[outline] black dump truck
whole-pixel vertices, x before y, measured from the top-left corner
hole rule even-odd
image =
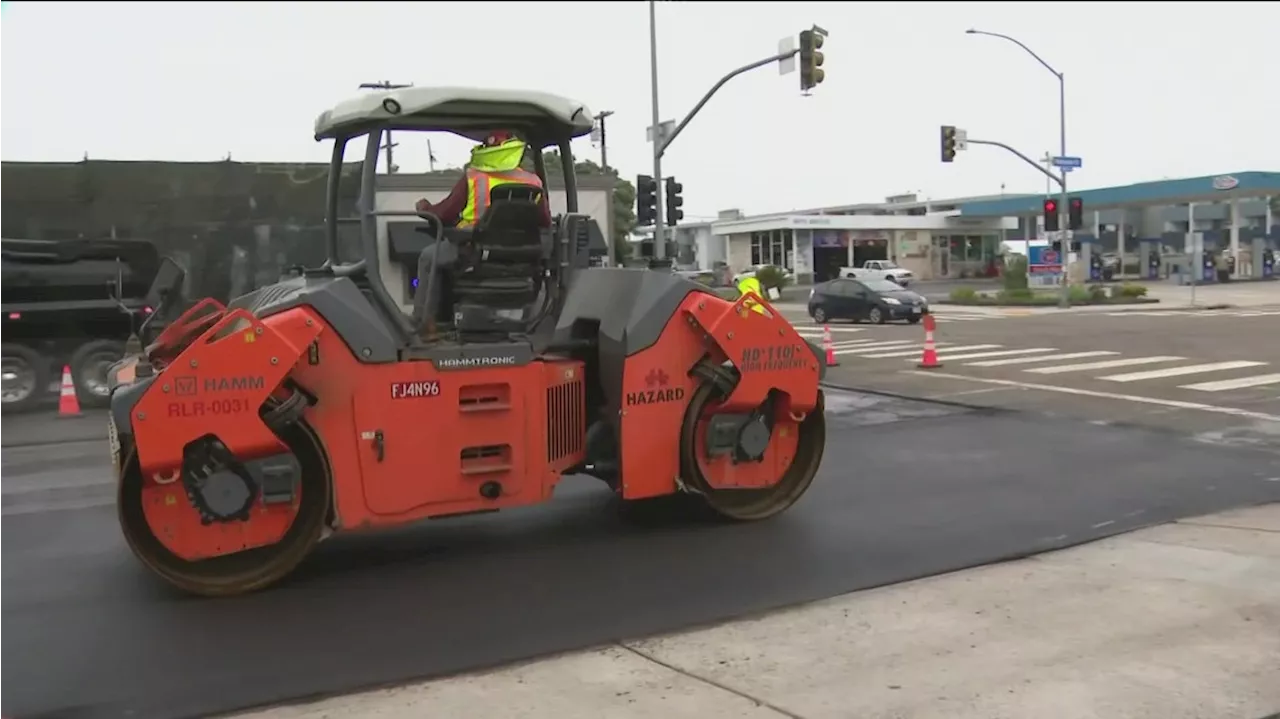
[[[107,404],[106,367],[123,356],[125,342],[152,310],[143,299],[160,264],[160,255],[152,242],[141,240],[34,240],[5,238],[0,243],[0,288],[3,310],[2,357],[4,413],[31,409],[47,401],[59,385],[62,367],[68,366],[82,407],[103,407]]]

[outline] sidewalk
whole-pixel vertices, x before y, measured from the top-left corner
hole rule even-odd
[[[665,637],[631,641],[483,673],[241,715],[258,719],[318,719],[322,717],[506,717],[528,719],[701,719],[730,718],[1091,719],[1261,719],[1280,707],[1280,503],[1159,526],[1079,547],[1022,560],[848,595],[771,615]]]

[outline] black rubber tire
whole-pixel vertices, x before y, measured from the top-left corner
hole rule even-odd
[[[302,468],[302,500],[297,516],[281,541],[277,544],[201,561],[186,561],[174,555],[157,540],[144,516],[141,501],[141,475],[135,450],[124,462],[124,473],[119,484],[117,506],[120,525],[131,550],[146,567],[170,584],[185,592],[206,597],[223,597],[250,593],[266,588],[287,576],[306,558],[323,535],[329,512],[332,490],[328,466],[318,438],[304,422],[297,422],[277,433],[294,453]]]
[[[26,395],[13,401],[4,401],[2,405],[3,414],[26,412],[34,409],[49,396],[48,389],[51,379],[50,360],[32,348],[16,343],[2,343],[0,347],[0,353],[5,361],[18,362],[29,368],[34,376],[33,389]]]
[[[827,322],[829,318],[827,316],[824,309],[819,306],[813,311],[812,318],[817,324],[823,324]]]
[[[884,312],[877,307],[872,307],[868,312],[867,318],[870,323],[882,325],[885,324],[886,320]]]
[[[922,315],[916,315],[908,318],[907,320],[909,324],[918,324],[922,319]]]
[[[112,362],[117,361],[125,356],[125,342],[107,339],[90,340],[78,347],[69,360],[73,381],[79,402],[82,408],[107,408],[110,404],[110,396],[94,386],[100,384],[105,388],[105,376],[99,383],[94,375],[101,360],[110,357]]]
[[[825,421],[822,393],[819,389],[819,403],[800,425],[800,437],[795,459],[781,481],[772,488],[760,490],[715,490],[711,488],[700,471],[696,454],[696,427],[706,406],[722,396],[714,384],[705,382],[695,389],[685,412],[680,439],[680,457],[681,475],[711,511],[725,519],[744,522],[764,520],[782,513],[796,503],[811,485],[820,466],[825,447]]]

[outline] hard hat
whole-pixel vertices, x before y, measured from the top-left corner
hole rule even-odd
[[[517,139],[511,131],[507,130],[494,130],[487,135],[483,143],[484,147],[495,147],[513,139]]]

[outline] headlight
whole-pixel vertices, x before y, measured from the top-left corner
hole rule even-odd
[[[893,305],[899,305],[902,303],[897,299],[889,297],[884,297],[883,300],[886,304]]]

